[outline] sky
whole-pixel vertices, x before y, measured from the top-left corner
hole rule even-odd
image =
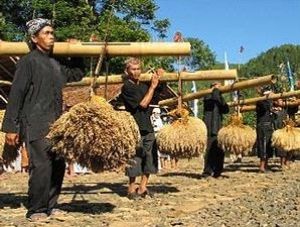
[[[171,24],[167,34],[168,36],[167,40],[171,41],[176,31],[180,31],[184,37],[190,37],[202,39],[216,55],[216,59],[221,62],[224,62],[224,53],[226,52],[229,63],[244,63],[273,47],[285,44],[295,44],[300,45],[300,0],[154,0],[159,7],[157,14],[157,18],[168,18]],[[244,50],[240,53],[240,46],[243,46]]]

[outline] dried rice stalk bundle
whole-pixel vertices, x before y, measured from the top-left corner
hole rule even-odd
[[[115,111],[102,97],[93,96],[90,101],[78,104],[74,106],[67,112],[62,115],[51,127],[48,137],[53,143],[53,150],[60,155],[64,157],[68,160],[73,160],[77,162],[81,165],[90,168],[95,172],[118,169],[128,161],[134,154],[140,138],[138,128],[132,116],[126,112]]]
[[[15,161],[18,156],[18,152],[16,147],[7,145],[5,142],[5,133],[1,131],[0,132],[0,165],[8,165],[14,161]],[[5,110],[0,110],[0,125],[2,125],[5,113]]]
[[[177,109],[168,114],[172,116],[180,117],[170,124],[163,127],[161,129],[158,133],[156,138],[157,138],[158,149],[163,153],[168,154],[174,157],[181,158],[190,158],[198,156],[205,151],[206,147],[207,139],[207,130],[206,126],[203,121],[197,118],[188,116],[188,111],[184,109]]]
[[[248,126],[243,124],[243,120],[241,115],[237,115],[235,114],[231,116],[230,122],[227,126],[220,129],[218,133],[218,145],[224,150],[222,151],[233,153],[237,155],[240,154],[247,155],[254,145],[256,140],[256,134],[255,130]]]
[[[300,129],[295,127],[295,123],[291,120],[287,120],[289,121],[285,122],[286,126],[284,128],[274,131],[272,135],[272,146],[276,148],[277,149],[283,150],[287,152],[299,152],[300,148]]]

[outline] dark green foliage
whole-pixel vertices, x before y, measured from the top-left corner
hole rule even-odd
[[[263,53],[262,53],[257,57],[249,61],[249,62],[242,66],[239,75],[245,77],[249,78],[271,74],[277,74],[281,71],[279,67],[281,63],[285,63],[289,60],[291,67],[292,71],[298,75],[299,75],[300,71],[300,45],[295,45],[287,44],[279,47],[274,47]]]
[[[216,59],[215,53],[210,49],[208,45],[204,43],[205,42],[197,38],[187,38],[184,40],[191,43],[191,50],[192,52],[190,57],[187,57],[183,58],[183,64],[189,68],[193,70],[202,70],[211,69],[216,62],[215,57]]]

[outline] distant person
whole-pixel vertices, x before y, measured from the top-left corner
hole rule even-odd
[[[205,157],[203,175],[204,177],[211,176],[216,177],[216,178],[220,176],[223,170],[224,160],[225,155],[223,150],[218,146],[217,135],[222,126],[223,114],[229,113],[229,108],[227,104],[221,94],[220,89],[221,83],[217,82],[211,83],[212,93],[204,96],[204,115],[203,119],[205,124],[206,124],[208,135],[207,145]]]
[[[273,131],[272,118],[272,110],[273,104],[272,100],[266,99],[268,100],[258,101],[256,104],[256,125],[257,139],[256,143],[257,149],[257,155],[260,159],[259,172],[261,173],[265,173],[268,169],[268,161],[273,155],[273,149],[271,146],[271,139]],[[264,86],[266,87],[262,87],[260,92],[262,96],[271,94],[272,92],[271,88],[268,86]]]
[[[155,134],[156,135],[163,126],[163,121],[161,117],[161,112],[160,108],[156,107],[155,107],[152,112],[151,118],[151,123],[152,123]],[[158,170],[170,168],[169,167],[171,166],[170,161],[170,156],[162,153],[158,150]]]

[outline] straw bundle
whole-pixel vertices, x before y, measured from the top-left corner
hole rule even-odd
[[[274,131],[272,135],[272,146],[278,149],[288,152],[299,151],[300,149],[300,129],[295,127],[295,123],[290,120],[289,119],[286,123],[285,121],[286,126],[284,128]]]
[[[224,150],[222,151],[233,153],[237,155],[240,154],[247,155],[249,151],[251,151],[253,146],[254,146],[256,139],[256,132],[252,128],[248,126],[243,124],[243,120],[241,115],[236,115],[236,114],[232,116],[231,117],[230,122],[227,126],[220,129],[218,133],[218,145]]]
[[[68,160],[72,160],[77,162],[82,166],[90,168],[95,172],[118,169],[126,163],[135,153],[140,137],[138,128],[132,116],[126,112],[116,111],[102,97],[93,96],[90,101],[78,104],[72,107],[69,111],[65,113],[51,126],[48,138],[52,140],[54,151]]]
[[[158,149],[163,153],[171,155],[172,157],[183,158],[190,158],[199,156],[206,149],[207,135],[207,131],[206,126],[203,121],[197,118],[188,116],[188,111],[184,109],[177,109],[169,114],[177,119],[169,125],[165,125],[157,134],[157,139]]]
[[[4,134],[1,130],[0,133],[0,165],[8,165],[14,161],[15,161],[18,155],[18,152],[16,147],[10,146],[5,143],[5,132]],[[5,110],[0,110],[0,125],[2,126],[3,119],[5,114]]]

